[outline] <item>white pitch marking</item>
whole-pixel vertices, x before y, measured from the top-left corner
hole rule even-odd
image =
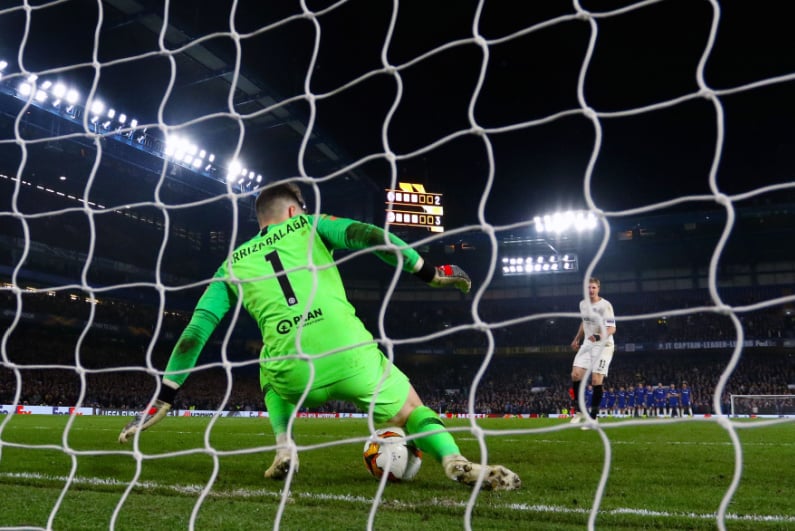
[[[705,520],[716,519],[716,514],[698,513],[680,513],[629,508],[617,508],[599,511],[603,514],[613,515],[624,514],[670,518],[689,518]],[[493,508],[499,509],[540,513],[589,513],[589,508],[572,508],[542,504],[512,503],[514,504],[491,504]],[[217,498],[242,498],[265,497],[281,498],[281,492],[264,489],[235,489],[223,491],[211,491],[207,495]],[[307,499],[372,504],[372,498],[360,496],[334,494],[300,493],[290,492],[290,496]],[[172,485],[146,481],[148,482],[137,482],[136,487],[146,489],[155,489],[168,490],[181,494],[196,494],[204,490],[204,485]],[[795,516],[779,515],[746,515],[726,514],[726,520],[764,522],[795,523]],[[402,506],[408,508],[415,508],[431,506],[450,506],[467,507],[465,502],[434,498],[423,504],[416,503],[408,504],[391,501],[389,506]],[[76,477],[71,483],[85,485],[116,486],[126,487],[128,483],[114,479],[91,477]],[[63,482],[67,481],[67,476],[51,476],[34,473],[0,473],[0,478],[21,479],[36,479]]]

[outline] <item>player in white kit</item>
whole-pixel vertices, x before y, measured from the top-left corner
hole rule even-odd
[[[613,337],[616,330],[616,324],[613,308],[610,302],[600,296],[600,280],[590,277],[588,287],[589,298],[581,301],[579,307],[582,318],[578,331],[571,344],[572,348],[577,351],[573,363],[571,376],[572,386],[569,392],[573,403],[572,411],[577,411],[571,419],[572,424],[583,422],[586,418],[583,412],[579,411],[578,396],[580,384],[588,369],[592,369],[591,380],[593,391],[590,414],[594,420],[598,417],[600,400],[603,394],[603,381],[608,374],[609,366],[613,356],[615,346]]]

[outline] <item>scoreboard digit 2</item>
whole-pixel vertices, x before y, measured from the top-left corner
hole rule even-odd
[[[386,189],[386,218],[388,223],[392,225],[425,228],[432,232],[444,232],[442,194],[427,192],[422,184],[400,182],[397,189]]]

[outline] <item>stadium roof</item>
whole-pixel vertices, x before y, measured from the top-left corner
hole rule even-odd
[[[732,194],[736,208],[793,202],[790,97],[795,61],[785,20],[746,3],[722,3],[715,34],[713,4],[676,0],[641,5],[623,1],[579,2],[593,17],[579,16],[569,3],[456,2],[455,7],[425,2],[306,1],[310,13],[303,13],[301,2],[230,1],[79,0],[26,2],[6,2],[0,13],[0,60],[8,61],[1,83],[18,83],[26,72],[75,85],[85,98],[96,81],[95,95],[148,127],[147,135],[184,134],[217,156],[220,175],[240,144],[239,159],[268,182],[308,174],[320,188],[323,210],[383,223],[383,190],[396,181],[418,182],[445,196],[445,224],[448,229],[487,222],[498,226],[499,237],[514,238],[535,215],[558,209],[587,207],[586,186],[596,207],[609,213],[616,232],[632,228],[636,217],[698,216],[721,207],[708,179],[714,170],[719,192]],[[225,187],[174,164],[166,164],[109,137],[103,145],[103,165],[91,187],[91,198],[108,206],[152,200],[163,173],[163,197],[180,204],[225,193]],[[94,163],[94,138],[84,137],[29,144],[23,178],[81,197]],[[2,173],[15,175],[22,160],[15,129],[32,139],[66,134],[59,122],[30,110],[19,119],[23,102],[0,93]],[[197,208],[184,211],[197,228],[209,232],[218,221]],[[649,211],[646,207],[686,196],[698,197]],[[307,129],[313,131],[301,152]],[[395,155],[394,175],[388,150]]]

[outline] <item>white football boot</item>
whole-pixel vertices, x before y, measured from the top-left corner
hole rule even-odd
[[[292,465],[295,469],[295,473],[298,473],[299,463],[297,456],[293,462],[290,451],[280,451],[276,455],[272,464],[264,473],[264,477],[267,478],[277,480],[282,480],[286,478]]]
[[[459,455],[445,457],[442,462],[446,475],[451,479],[469,486],[474,486],[478,480],[484,467],[485,469],[482,487],[485,490],[517,490],[521,485],[521,480],[517,474],[508,469],[503,466],[497,465],[483,465],[474,463]]]
[[[569,422],[572,424],[578,424],[583,423],[586,419],[584,413],[580,412],[576,412],[572,417]]]

